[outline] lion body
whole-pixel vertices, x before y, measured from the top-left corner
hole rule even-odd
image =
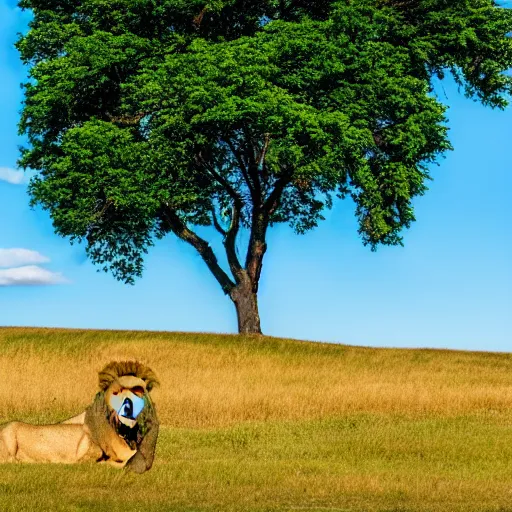
[[[102,454],[101,449],[91,441],[89,433],[84,425],[76,424],[34,425],[19,422],[11,422],[0,429],[0,462],[34,462],[38,463],[47,462],[71,464],[88,460],[97,460]]]

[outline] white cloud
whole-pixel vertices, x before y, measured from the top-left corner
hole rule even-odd
[[[12,286],[35,285],[50,285],[66,283],[67,281],[62,275],[62,274],[49,271],[38,266],[31,265],[15,268],[11,268],[0,270],[0,286]]]
[[[36,264],[47,263],[51,260],[45,256],[36,251],[20,248],[11,248],[9,249],[0,249],[0,287],[5,286],[44,285],[50,285],[66,283],[68,282],[61,273],[54,272],[44,269]],[[9,267],[3,269],[1,267]]]
[[[21,248],[1,249],[0,247],[0,267],[17,267],[19,266],[46,263],[50,261],[48,258],[36,251]]]
[[[9,168],[4,167],[0,167],[0,180],[5,181],[11,184],[16,184],[14,185],[26,183],[27,181],[26,177],[23,171],[16,170]]]

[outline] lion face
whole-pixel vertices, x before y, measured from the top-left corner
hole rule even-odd
[[[105,394],[106,404],[115,411],[120,422],[129,427],[134,427],[136,423],[137,418],[144,408],[145,404],[144,396],[147,393],[146,384],[143,380],[137,377],[129,375],[119,377],[110,385]]]

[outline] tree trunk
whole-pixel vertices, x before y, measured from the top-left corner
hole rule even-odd
[[[238,285],[231,291],[230,296],[235,306],[237,312],[238,326],[238,332],[241,334],[262,334],[261,330],[257,299],[257,294],[254,289],[253,285],[248,275],[244,273],[243,277]]]

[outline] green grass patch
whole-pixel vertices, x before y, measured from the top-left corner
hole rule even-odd
[[[41,511],[212,511],[327,510],[362,511],[508,511],[511,498],[512,428],[499,418],[460,417],[447,420],[433,419],[412,420],[399,417],[363,415],[313,421],[244,424],[222,429],[186,429],[164,428],[160,438],[155,465],[151,471],[141,476],[103,466],[88,464],[78,466],[3,464],[0,473],[0,511],[36,510]]]

